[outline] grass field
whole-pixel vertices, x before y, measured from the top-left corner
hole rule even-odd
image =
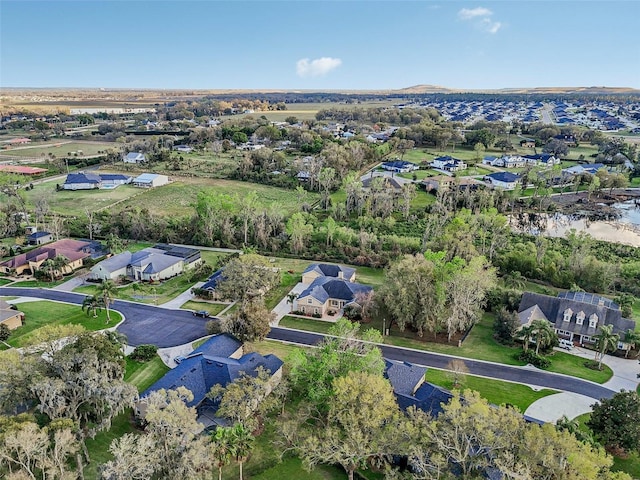
[[[469,375],[463,375],[459,390],[468,389],[478,391],[483,398],[496,405],[508,404],[517,407],[522,414],[535,401],[546,396],[554,394],[559,392],[548,389],[544,389],[536,391],[529,386]],[[450,373],[445,371],[431,368],[427,372],[425,380],[450,390],[453,388],[453,381]]]
[[[236,195],[240,198],[255,190],[262,206],[278,204],[288,213],[298,211],[300,207],[295,191],[258,184],[237,181],[199,178],[175,177],[174,182],[160,188],[147,190],[145,194],[125,201],[119,205],[117,209],[138,208],[145,208],[155,214],[165,216],[181,216],[193,214],[198,192],[219,193],[227,194],[232,196]],[[311,203],[319,198],[319,194],[309,192],[308,198]]]
[[[81,157],[97,156],[106,150],[120,150],[120,144],[107,142],[84,142],[60,140],[61,141],[50,141],[39,143],[35,143],[17,148],[8,149],[0,151],[0,156],[8,156],[31,157],[41,157],[46,158],[51,154],[58,158],[75,156],[74,153]]]
[[[146,284],[142,286],[142,290],[135,290],[132,284],[124,287],[118,288],[118,293],[117,299],[133,301],[143,303],[160,305],[174,298],[188,289],[193,285],[183,274],[156,285],[150,285]],[[74,289],[74,292],[89,295],[95,295],[97,292],[97,286],[91,285],[85,285]]]
[[[83,312],[79,306],[47,301],[35,301],[17,304],[18,309],[25,314],[25,324],[13,331],[7,343],[15,347],[20,347],[29,341],[31,332],[46,325],[57,325],[76,324],[81,325],[87,330],[91,331],[100,330],[115,325],[121,321],[122,317],[118,312],[110,312],[111,318],[111,322],[106,325],[106,313],[104,310],[95,318]]]

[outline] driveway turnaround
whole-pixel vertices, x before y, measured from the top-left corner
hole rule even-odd
[[[470,373],[474,375],[580,394],[595,399],[610,398],[617,392],[593,382],[568,376],[546,372],[533,368],[512,366],[386,345],[380,345],[383,354],[387,359],[403,361],[440,369],[447,369],[447,365],[454,357],[463,360]],[[186,344],[206,335],[205,327],[207,320],[193,316],[190,311],[173,310],[130,302],[117,300],[112,308],[125,316],[125,321],[118,326],[117,330],[127,335],[129,345],[154,344],[162,348]],[[0,295],[33,297],[81,305],[85,295],[44,289],[0,287]],[[267,338],[285,342],[313,346],[325,337],[321,334],[278,327],[273,327]]]
[[[174,310],[120,300],[116,300],[111,309],[120,312],[126,318],[116,329],[127,336],[127,343],[132,346],[144,344],[153,344],[161,348],[185,344],[207,335],[205,325],[208,320],[193,316],[190,311],[182,310]],[[57,291],[48,289],[30,288],[0,287],[0,295],[7,296],[16,296],[33,297],[80,305],[87,295],[74,293]]]
[[[524,413],[528,416],[549,423],[554,423],[565,415],[567,418],[572,419],[578,416],[592,411],[591,405],[595,403],[593,398],[586,396],[568,392],[562,392],[560,393],[544,397],[532,403]]]

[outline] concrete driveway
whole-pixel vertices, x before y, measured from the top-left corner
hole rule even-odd
[[[304,291],[308,285],[300,282],[294,286],[292,290],[286,295],[283,298],[276,306],[272,311],[276,314],[274,322],[272,322],[272,326],[278,325],[279,322],[282,318],[290,313],[292,309],[292,304],[287,302],[287,296],[292,293],[294,293],[298,295]]]

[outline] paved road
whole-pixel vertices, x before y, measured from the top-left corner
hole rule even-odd
[[[206,335],[205,327],[207,320],[193,316],[190,311],[182,310],[174,310],[119,300],[111,307],[124,315],[125,319],[116,329],[128,337],[128,344],[134,346],[150,343],[154,344],[161,348],[174,346],[191,342]],[[34,297],[81,305],[85,295],[44,289],[0,287],[0,295]]]
[[[129,344],[134,346],[151,342],[161,348],[185,344],[206,335],[205,326],[206,320],[194,316],[188,311],[170,310],[153,306],[117,300],[113,308],[125,316],[125,320],[117,329],[127,335]],[[595,399],[612,397],[617,392],[594,383],[574,378],[522,367],[516,367],[468,359],[463,359],[471,374],[582,394]],[[431,367],[445,369],[452,356],[382,345],[381,349],[385,357],[394,360],[406,361]],[[35,297],[81,305],[84,295],[43,289],[0,287],[0,295]],[[314,345],[322,340],[323,335],[314,333],[274,327],[267,338],[305,345]]]

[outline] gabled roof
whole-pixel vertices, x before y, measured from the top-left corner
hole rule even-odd
[[[81,172],[77,173],[68,174],[65,181],[65,184],[84,184],[82,183],[98,184],[102,182],[101,176],[93,173],[85,173]]]
[[[36,239],[52,235],[51,233],[44,231],[40,231],[42,232],[35,232],[31,234],[28,236],[28,240],[36,240]]]
[[[130,152],[124,157],[128,160],[141,161],[145,160],[145,156],[143,153],[137,152]]]
[[[161,175],[157,174],[147,173],[143,173],[137,177],[132,181],[135,183],[150,183]]]
[[[396,190],[401,190],[404,184],[400,182],[394,177],[380,176],[376,176],[372,177],[368,177],[361,181],[364,188],[369,188],[374,178],[383,178],[383,185],[385,185],[389,188],[398,189]]]
[[[18,311],[17,309],[13,309],[11,304],[7,303],[4,299],[0,299],[0,323],[7,319],[12,318],[18,315],[24,315],[23,312]]]
[[[219,269],[218,271],[214,272],[200,288],[206,290],[214,290],[217,286],[220,281],[224,280],[224,277],[222,275],[223,269]]]
[[[371,287],[348,281],[331,277],[317,277],[299,296],[299,300],[310,295],[321,303],[325,303],[329,298],[351,302],[354,300],[356,294],[362,292],[366,293],[372,290]]]
[[[0,264],[2,266],[10,268],[16,268],[27,264],[30,262],[39,262],[48,259],[52,259],[59,255],[65,256],[70,262],[91,256],[89,248],[92,242],[69,239],[63,239],[34,249],[16,256]]]
[[[507,183],[511,183],[516,182],[520,180],[520,176],[509,172],[498,172],[489,174],[485,176],[493,180]]]
[[[141,394],[140,398],[146,397],[155,391],[162,389],[175,389],[181,386],[188,388],[193,394],[194,399],[186,404],[191,407],[199,405],[205,399],[206,395],[213,386],[218,385],[225,386],[245,373],[256,377],[258,368],[261,367],[273,374],[281,368],[283,363],[279,358],[271,354],[263,356],[255,352],[247,354],[238,359],[228,358],[224,356],[207,355],[199,351],[194,351],[177,366]],[[222,341],[221,350],[228,351],[232,344],[227,337],[216,341],[219,336],[210,339],[211,344],[204,349],[208,351],[216,349],[215,345]]]
[[[105,271],[110,273],[125,268],[130,262],[132,257],[132,253],[128,251],[124,251],[100,262],[94,266],[94,268],[99,266]]]
[[[227,333],[223,333],[212,337],[204,343],[192,351],[190,355],[192,355],[200,353],[206,356],[229,357],[237,351],[242,346],[242,342],[232,335]]]
[[[355,269],[349,267],[345,267],[340,265],[320,263],[312,263],[304,270],[303,274],[313,271],[318,273],[326,277],[331,277],[338,278],[341,271],[343,274],[343,278],[347,279],[352,277],[355,273]]]

